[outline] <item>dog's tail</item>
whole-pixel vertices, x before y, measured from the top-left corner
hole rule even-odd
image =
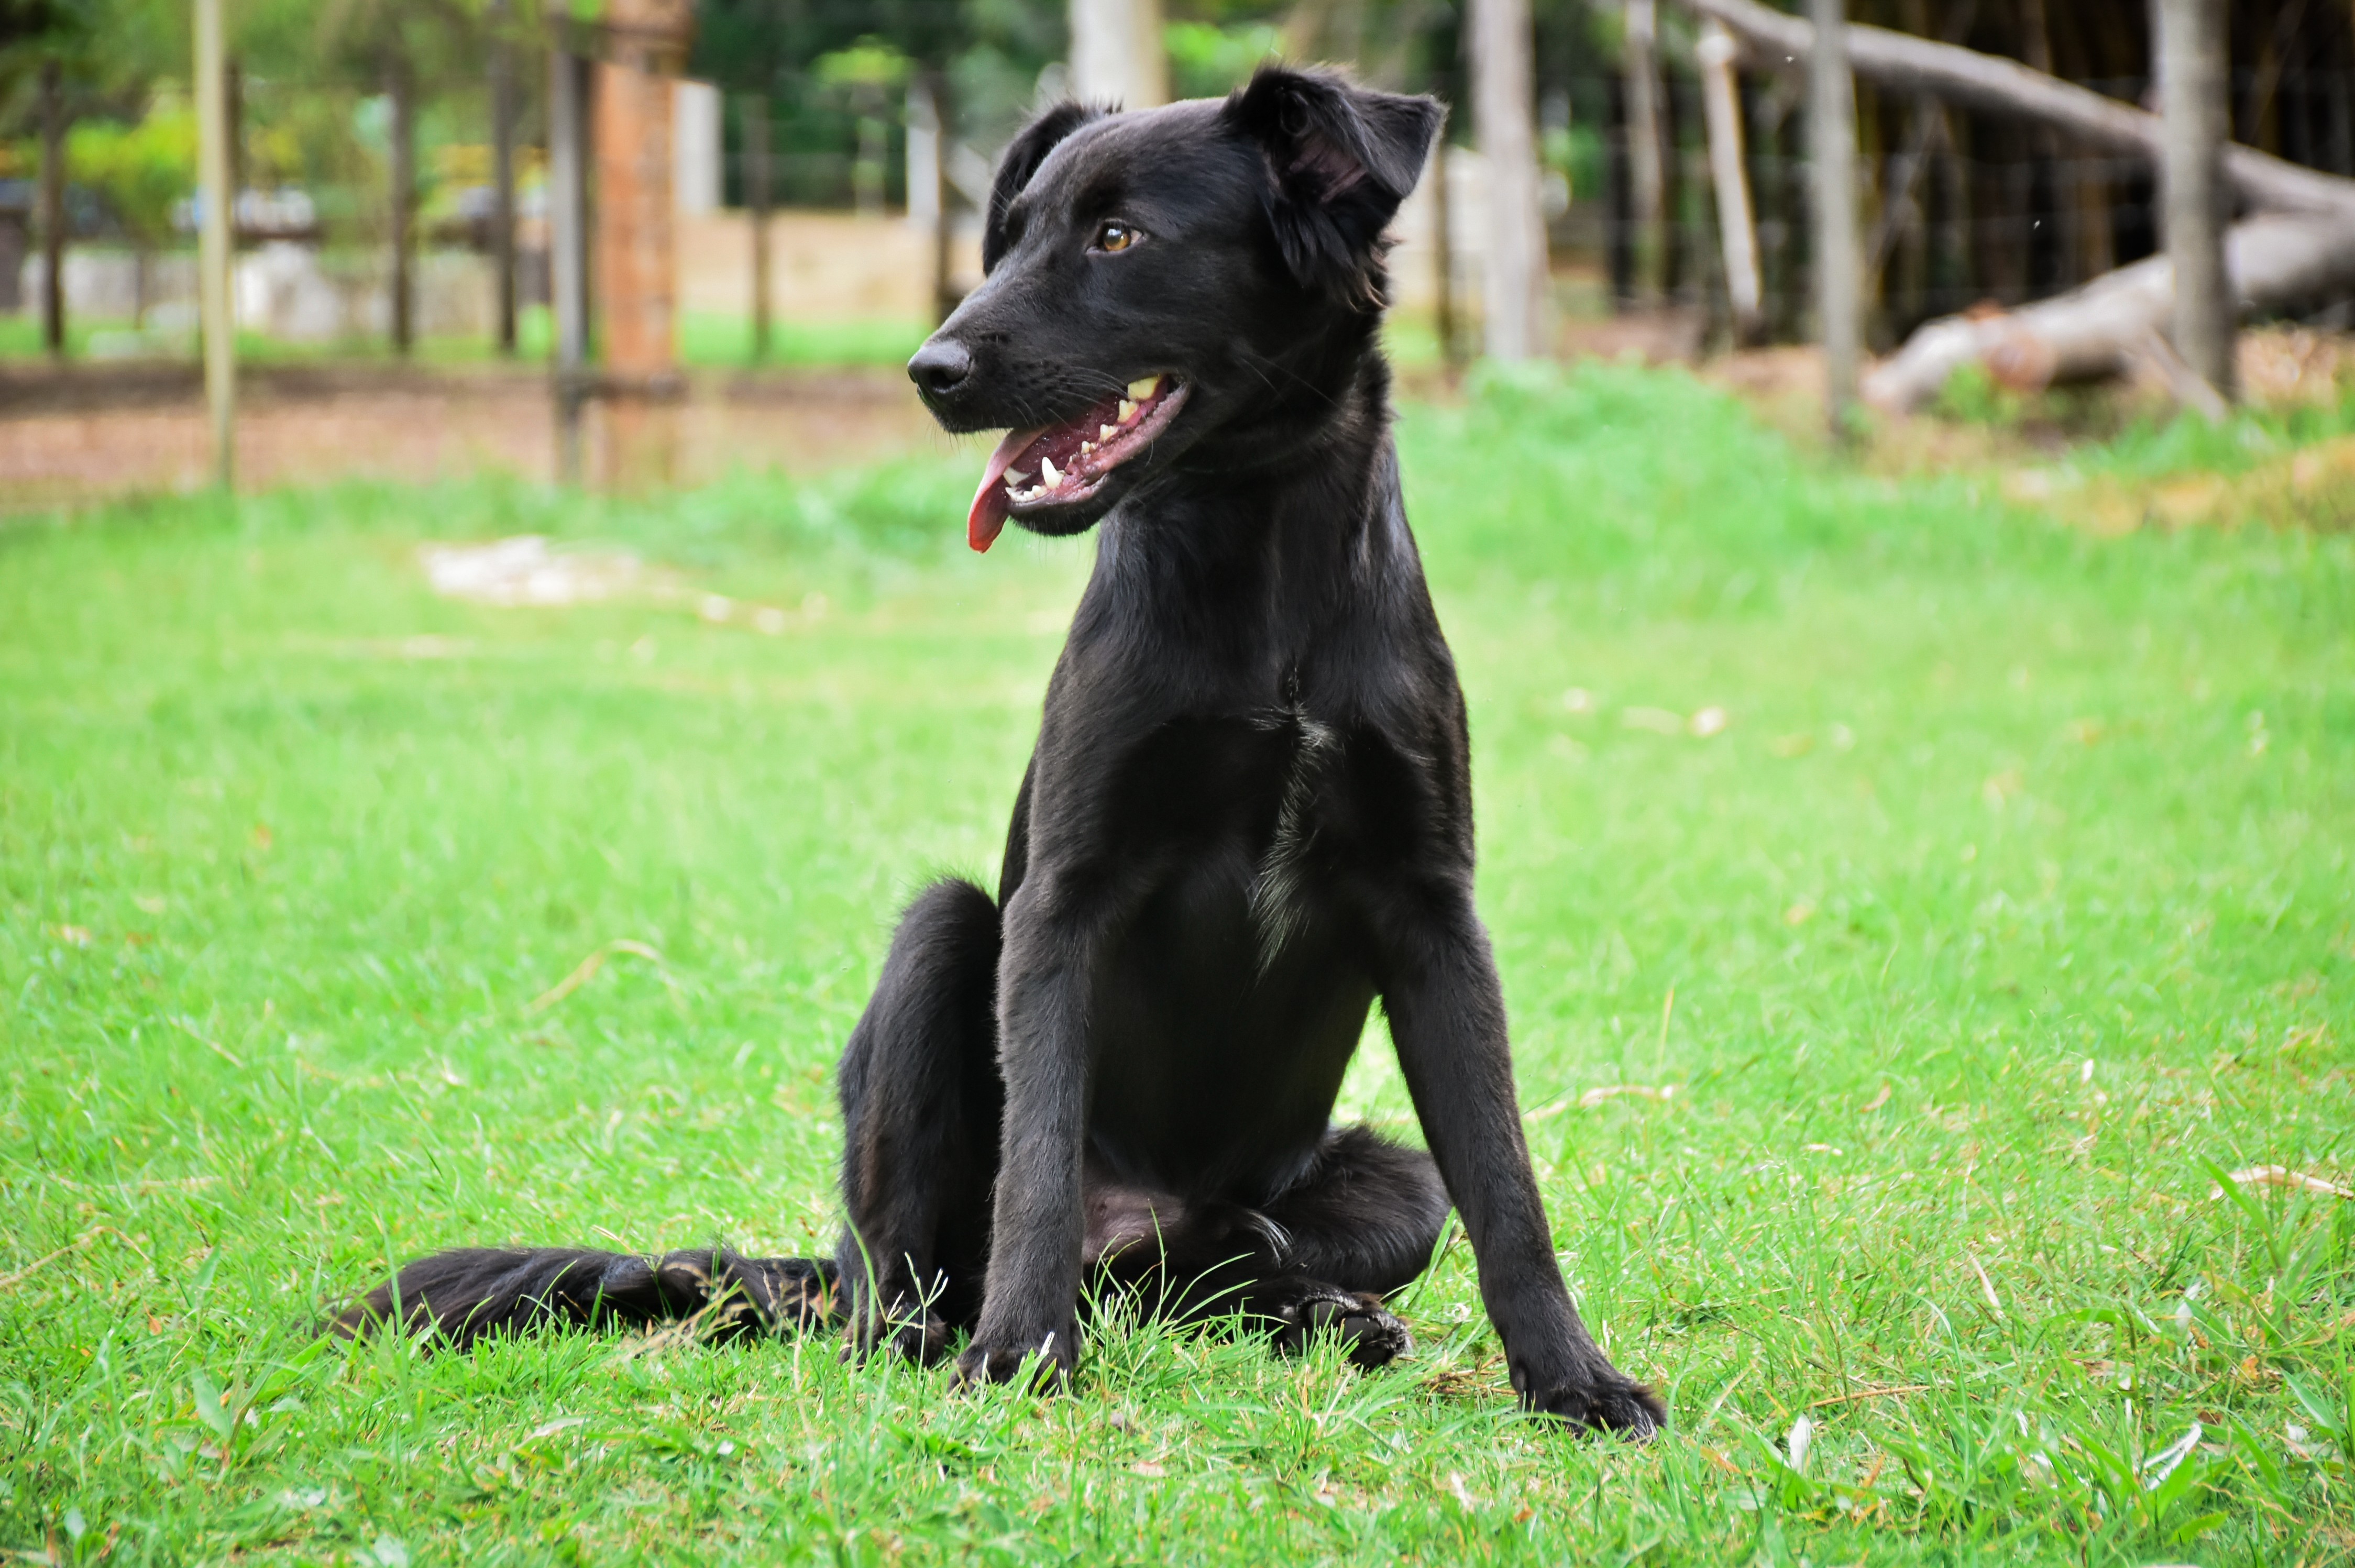
[[[842,1320],[837,1266],[829,1259],[747,1258],[725,1248],[678,1251],[654,1257],[588,1250],[549,1248],[520,1250],[461,1248],[414,1260],[386,1283],[329,1319],[325,1331],[353,1339],[385,1323],[398,1323],[410,1332],[430,1329],[438,1339],[462,1349],[486,1336],[547,1328],[632,1326],[685,1320],[714,1338],[826,1326]]]

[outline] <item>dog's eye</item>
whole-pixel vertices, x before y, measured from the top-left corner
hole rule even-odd
[[[1099,227],[1093,243],[1094,249],[1109,253],[1125,251],[1138,242],[1143,237],[1135,229],[1125,223],[1114,220],[1105,222]]]

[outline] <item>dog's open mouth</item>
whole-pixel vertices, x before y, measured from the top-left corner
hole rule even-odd
[[[1155,375],[1130,383],[1121,394],[1106,398],[1073,420],[1052,426],[1009,432],[991,456],[968,515],[968,540],[973,550],[987,550],[1009,517],[1087,501],[1098,492],[1112,471],[1146,450],[1174,418],[1186,399],[1188,387],[1170,375]]]

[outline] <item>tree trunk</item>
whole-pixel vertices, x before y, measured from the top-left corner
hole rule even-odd
[[[1739,93],[1732,64],[1736,48],[1721,22],[1706,21],[1696,51],[1701,71],[1709,150],[1734,336],[1738,343],[1755,341],[1760,323],[1762,297],[1756,232],[1748,187]]]
[[[390,103],[389,193],[391,344],[397,355],[407,357],[413,347],[413,282],[411,274],[415,196],[414,82],[407,61],[395,59],[388,68],[388,89]]]
[[[2002,384],[2019,390],[2121,375],[2147,363],[2166,373],[2172,352],[2162,339],[2175,308],[2170,259],[2162,254],[2118,270],[2070,293],[2007,313],[1945,317],[1924,325],[1893,356],[1875,368],[1863,385],[1866,398],[1875,406],[1899,412],[1929,402],[1962,366],[1979,362]],[[2355,287],[2355,221],[2303,214],[2268,214],[2236,224],[2225,238],[2224,261],[2232,298],[2242,312],[2279,311]],[[2170,377],[2187,400],[2199,401],[2200,388],[2182,388]]]
[[[1857,393],[1862,310],[1857,212],[1855,111],[1853,82],[1847,64],[1841,0],[1808,0],[1815,25],[1809,64],[1808,133],[1817,302],[1827,369],[1827,414],[1835,440],[1845,440],[1851,434]]]
[[[1070,17],[1071,92],[1083,101],[1133,109],[1155,107],[1169,101],[1161,0],[1071,0]]]
[[[751,228],[752,358],[755,364],[764,362],[771,353],[773,327],[770,243],[772,213],[772,139],[769,96],[764,92],[747,94],[742,101],[742,120],[746,201]]]
[[[911,215],[922,212],[928,221],[932,283],[931,293],[934,324],[944,322],[959,302],[953,275],[953,215],[950,209],[951,187],[944,176],[952,121],[947,73],[934,65],[919,69],[910,91],[908,132],[909,165],[908,205]],[[919,158],[923,138],[929,138],[929,157]]]
[[[1627,0],[1625,10],[1624,73],[1625,81],[1626,131],[1633,213],[1636,293],[1641,304],[1656,306],[1665,293],[1668,261],[1666,222],[1666,180],[1662,154],[1662,84],[1657,60],[1656,0]]]
[[[1472,0],[1472,68],[1476,133],[1487,165],[1488,224],[1484,308],[1487,353],[1499,360],[1518,360],[1547,354],[1550,340],[1547,247],[1541,212],[1532,109],[1532,35],[1527,0]]]
[[[517,114],[515,47],[507,32],[510,22],[510,0],[493,0],[491,14],[494,31],[489,62],[494,200],[491,240],[496,298],[496,347],[503,357],[512,358],[517,351],[517,306],[515,238],[516,216],[515,151]]]
[[[2223,229],[2229,219],[2229,197],[2222,175],[2222,153],[2228,137],[2229,88],[2223,0],[2158,0],[2157,63],[2164,121],[2162,179],[2165,247],[2172,275],[2172,336],[2174,348],[2191,369],[2228,400],[2234,389],[2234,318],[2224,260]]]
[[[1920,92],[1966,108],[2051,124],[2082,144],[2138,157],[2157,166],[2164,160],[2160,116],[2040,73],[2018,62],[1875,27],[1850,25],[1846,28],[1849,66],[1857,75],[1894,91]],[[2258,209],[2355,215],[2355,183],[2234,144],[2223,149],[2224,176],[2243,199]],[[1757,0],[1681,0],[1695,14],[1718,17],[1742,41],[1752,64],[1766,69],[1790,69],[1811,55],[1814,28],[1808,21],[1771,9]]]
[[[1433,215],[1434,261],[1434,325],[1443,363],[1453,373],[1462,363],[1456,300],[1454,236],[1455,232],[1450,171],[1450,151],[1444,131],[1433,150],[1429,177],[1433,182]]]
[[[64,288],[62,272],[66,240],[65,168],[67,121],[60,61],[51,59],[42,61],[39,81],[41,163],[39,171],[38,214],[44,265],[41,309],[43,346],[52,358],[61,360],[65,353]]]

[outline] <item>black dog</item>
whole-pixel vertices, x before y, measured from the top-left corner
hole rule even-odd
[[[1073,1365],[1083,1276],[1099,1267],[1165,1312],[1255,1316],[1288,1345],[1329,1331],[1370,1366],[1405,1348],[1405,1330],[1380,1302],[1426,1266],[1452,1198],[1475,1248],[1483,1295],[1525,1404],[1581,1424],[1647,1435],[1664,1411],[1592,1342],[1564,1289],[1518,1118],[1501,992],[1473,899],[1474,849],[1464,704],[1402,510],[1380,346],[1383,230],[1417,177],[1442,115],[1433,101],[1359,90],[1332,74],[1267,69],[1234,96],[1123,115],[1067,104],[1043,114],[1007,152],[989,203],[985,282],[910,362],[924,400],[950,431],[1015,428],[992,456],[967,526],[985,549],[1008,516],[1046,535],[1103,526],[1094,570],[1049,690],[1040,735],[1014,810],[996,899],[962,880],[935,884],[908,910],[840,1068],[848,1229],[835,1264],[688,1253],[656,1261],[573,1251],[448,1253],[413,1264],[343,1319],[349,1329],[398,1311],[459,1339],[540,1320],[646,1319],[710,1310],[748,1328],[847,1314],[855,1344],[934,1359],[964,1329],[964,1376],[1001,1380]],[[1382,1002],[1431,1155],[1327,1122],[1374,998]]]

